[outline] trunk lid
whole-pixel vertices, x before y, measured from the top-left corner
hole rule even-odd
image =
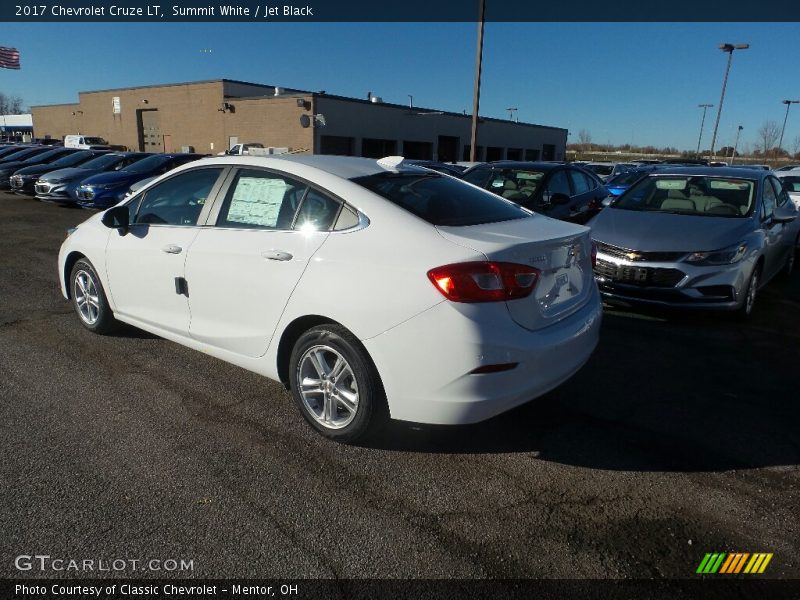
[[[528,218],[473,226],[457,227],[438,226],[437,230],[444,238],[454,243],[483,254],[488,260],[517,263],[533,266],[540,271],[539,278],[532,294],[525,298],[507,301],[506,305],[513,320],[523,327],[533,330],[547,326],[571,314],[582,307],[590,298],[595,286],[591,261],[591,241],[588,228],[536,215]]]

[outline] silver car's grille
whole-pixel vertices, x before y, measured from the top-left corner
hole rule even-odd
[[[679,260],[688,253],[686,252],[643,252],[624,248],[600,242],[596,242],[598,252],[614,258],[636,262],[673,262]]]
[[[611,283],[620,283],[631,285],[667,288],[676,286],[686,275],[678,269],[645,267],[640,267],[629,265],[619,265],[598,259],[594,270],[596,275]]]
[[[35,192],[38,194],[45,194],[49,193],[51,188],[50,184],[46,183],[41,183],[37,182],[34,187],[35,187]]]

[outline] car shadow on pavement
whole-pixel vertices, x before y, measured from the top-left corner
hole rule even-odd
[[[589,362],[576,376],[552,392],[514,410],[480,424],[455,427],[427,426],[393,423],[380,439],[368,445],[396,451],[465,454],[530,452],[542,460],[599,469],[642,471],[710,471],[800,464],[800,377],[800,277],[796,275],[789,283],[772,284],[760,294],[758,310],[747,323],[738,323],[723,315],[606,307],[600,344]]]

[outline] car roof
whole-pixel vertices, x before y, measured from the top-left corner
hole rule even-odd
[[[469,170],[475,170],[486,167],[493,168],[505,168],[549,170],[561,166],[567,166],[563,161],[513,161],[505,160],[503,161],[494,161],[477,165]]]
[[[276,166],[275,161],[286,161],[318,169],[341,178],[350,179],[392,171],[381,166],[376,159],[349,156],[327,155],[280,155],[252,156],[247,155],[235,156],[217,156],[206,159],[204,164],[228,164],[232,162],[241,165],[264,166]],[[418,173],[423,172],[430,174],[429,170],[406,163],[401,163],[396,170],[400,172]]]
[[[683,166],[677,165],[673,167],[668,166],[653,171],[649,174],[654,176],[675,175],[691,175],[721,177],[751,179],[760,179],[765,177],[771,173],[765,170],[752,169],[740,167],[722,167],[700,166]]]

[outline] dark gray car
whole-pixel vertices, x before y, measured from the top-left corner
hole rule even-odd
[[[771,172],[734,168],[678,167],[673,169],[656,171],[641,179],[589,223],[597,246],[596,279],[602,293],[607,297],[629,301],[735,310],[746,316],[751,313],[757,290],[781,271],[791,272],[800,239],[798,213],[778,179]]]
[[[490,163],[480,164],[464,172],[461,179],[493,192],[526,208],[553,218],[580,223],[584,223],[600,209],[602,201],[607,197],[608,193],[601,179],[594,174],[570,164],[550,162],[499,161]]]

